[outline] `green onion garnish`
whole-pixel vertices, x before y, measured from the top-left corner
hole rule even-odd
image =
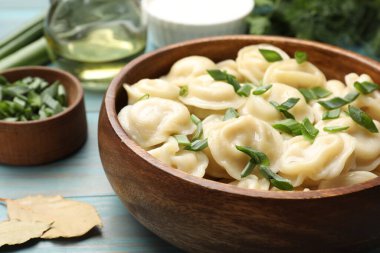
[[[291,184],[290,180],[284,178],[271,171],[268,167],[264,166],[260,166],[260,171],[263,176],[269,180],[272,185],[281,190],[283,190],[290,191],[294,189],[293,185]]]
[[[139,98],[138,99],[136,102],[139,102],[143,100],[149,99],[150,95],[149,94],[145,94]]]
[[[301,64],[307,61],[308,60],[308,56],[306,52],[300,51],[296,51],[294,57],[299,65],[300,64]]]
[[[327,126],[329,127],[325,127],[322,129],[326,132],[331,133],[335,133],[343,131],[349,129],[349,126]]]
[[[250,175],[256,166],[257,165],[255,161],[252,159],[250,159],[246,166],[244,168],[242,172],[241,173],[241,178],[248,177],[246,176]]]
[[[365,128],[369,131],[373,133],[377,133],[379,132],[373,120],[370,116],[360,109],[356,107],[352,106],[349,106],[348,111],[350,117],[358,124]]]
[[[321,101],[319,101],[317,102],[325,108],[329,110],[337,109],[354,101],[360,94],[356,92],[352,92],[348,94],[343,98],[337,97],[335,97],[329,100]]]
[[[302,124],[293,119],[284,119],[286,120],[279,121],[272,125],[273,127],[281,132],[286,133],[292,136],[295,136],[302,135]]]
[[[187,136],[185,135],[174,135],[174,137],[178,143],[179,145],[184,146],[189,146],[191,144]]]
[[[202,122],[196,115],[192,114],[191,117],[190,116],[192,122],[196,125],[196,129],[194,133],[193,132],[192,140],[197,140],[202,138],[203,133],[203,129]]]
[[[300,93],[302,94],[307,102],[309,102],[312,100],[314,100],[326,97],[332,94],[331,92],[322,87],[315,87],[311,88],[299,88]]]
[[[206,138],[207,139],[200,140],[196,140],[192,142],[191,143],[191,144],[184,147],[185,150],[194,151],[200,151],[208,147],[208,139]]]
[[[356,82],[354,83],[354,87],[361,93],[367,95],[365,94],[369,94],[378,89],[379,89],[379,85],[378,84],[366,81],[364,82]]]
[[[319,130],[315,128],[308,118],[305,118],[303,121],[303,127],[301,129],[302,134],[304,137],[306,139],[312,142],[317,136],[319,132]]]
[[[288,100],[281,104],[278,104],[278,103],[274,101],[270,101],[270,105],[271,103],[276,109],[277,110],[283,114],[286,118],[289,118],[294,119],[294,117],[290,112],[289,114],[288,110],[294,107],[300,99],[301,98],[289,98]]]
[[[325,120],[327,120],[339,118],[341,111],[341,110],[339,107],[338,109],[332,110],[327,111],[323,113],[322,119]]]
[[[263,57],[264,57],[267,62],[274,62],[283,60],[282,56],[278,53],[276,51],[265,49],[259,49],[259,51]]]
[[[184,97],[186,97],[188,94],[188,89],[189,89],[188,85],[184,85],[180,87],[179,96]]]
[[[257,165],[269,166],[270,162],[268,158],[265,154],[250,147],[248,147],[236,145],[236,149],[246,154],[247,155],[251,158],[247,165],[244,168],[241,173],[241,178],[248,177],[246,176],[250,175],[256,166]]]
[[[210,69],[212,70],[207,70],[208,74],[216,81],[223,81],[228,83],[233,86],[233,87],[236,93],[240,88],[241,87],[235,76],[229,74],[225,71],[222,71],[217,69]]]
[[[244,85],[240,87],[236,93],[240,96],[248,97],[249,96],[252,89],[252,86],[248,84],[244,84]]]
[[[239,113],[233,108],[228,108],[225,113],[223,120],[224,121],[234,118],[238,118],[239,117]]]
[[[272,86],[271,84],[269,85],[261,86],[256,89],[251,93],[254,95],[261,95],[268,91]]]

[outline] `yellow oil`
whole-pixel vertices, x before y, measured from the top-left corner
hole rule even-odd
[[[84,2],[76,1],[67,1],[65,6],[58,5],[50,15],[48,25],[46,30],[46,37],[50,46],[53,57],[57,66],[72,73],[78,77],[85,88],[100,90],[104,90],[108,85],[112,79],[126,63],[140,54],[144,51],[146,39],[146,31],[144,26],[139,19],[137,5],[132,1],[118,0],[116,1],[105,1],[99,6],[99,2],[91,1]],[[66,1],[56,1],[63,3]],[[93,11],[89,12],[92,7]]]

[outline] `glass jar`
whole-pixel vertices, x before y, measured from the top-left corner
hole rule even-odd
[[[45,32],[48,43],[52,53],[52,57],[58,67],[68,71],[77,76],[81,81],[85,88],[100,90],[104,90],[112,79],[126,63],[143,52],[146,44],[146,25],[142,15],[139,0],[57,0],[52,2],[45,25]]]

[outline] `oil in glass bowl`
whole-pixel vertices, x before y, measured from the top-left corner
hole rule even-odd
[[[77,76],[81,81],[85,88],[96,90],[103,90],[107,87],[111,80],[125,64],[143,52],[145,48],[146,40],[146,25],[142,15],[139,0],[57,0],[52,5],[45,26],[45,32],[51,51],[53,59],[58,67],[68,71]]]

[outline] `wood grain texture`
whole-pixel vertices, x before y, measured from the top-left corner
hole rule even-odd
[[[344,75],[351,72],[366,73],[372,76],[376,82],[380,82],[380,64],[367,58],[332,46],[306,41],[276,37],[246,36],[229,36],[210,39],[202,39],[171,46],[140,57],[126,66],[114,80],[106,93],[99,120],[99,144],[101,159],[107,175],[114,189],[135,217],[145,226],[156,234],[180,248],[190,252],[293,252],[363,252],[374,248],[380,244],[380,221],[377,217],[380,209],[380,178],[350,187],[306,192],[270,192],[241,189],[233,186],[194,177],[173,169],[155,159],[130,139],[122,129],[117,120],[117,113],[127,102],[126,94],[122,87],[122,83],[134,83],[143,78],[156,78],[166,73],[174,62],[188,55],[202,55],[218,61],[235,57],[239,49],[248,45],[260,43],[270,43],[283,49],[292,56],[297,49],[307,52],[310,60],[314,63],[330,78],[343,79]]]
[[[68,107],[62,112],[46,119],[26,122],[0,122],[0,153],[0,162],[5,164],[16,165],[36,165],[48,163],[63,158],[76,151],[83,145],[87,137],[87,126],[83,96],[83,89],[79,81],[75,77],[68,73],[63,71],[47,67],[22,67],[7,70],[0,73],[11,82],[30,76],[42,78],[51,84],[55,81],[59,81],[65,88],[67,93]]]

